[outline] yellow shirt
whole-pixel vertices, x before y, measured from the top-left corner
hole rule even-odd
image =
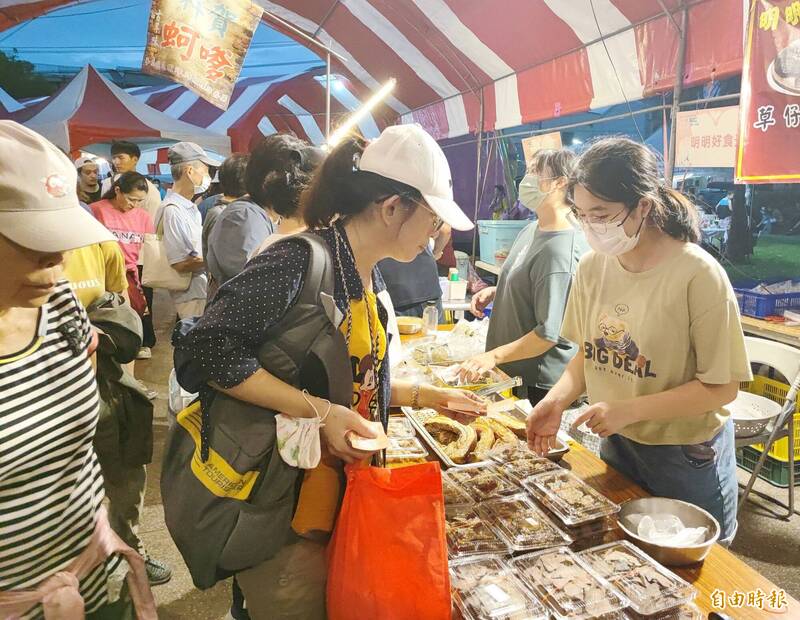
[[[365,300],[351,300],[350,307],[352,326],[348,349],[354,379],[352,408],[368,420],[378,420],[377,366],[372,359],[372,347],[370,343],[370,327],[373,339],[377,340],[377,352],[379,360],[385,360],[387,342],[385,330],[379,320],[376,294],[365,291]],[[323,456],[319,466],[306,472],[298,500],[298,504],[292,524],[294,531],[299,535],[311,537],[332,532],[341,496],[341,483],[339,475],[340,463],[323,448]],[[346,338],[348,321],[346,317],[339,328]]]
[[[122,293],[128,288],[123,255],[118,243],[114,241],[109,241],[80,248],[70,251],[67,256],[64,271],[64,276],[69,282],[76,296],[84,307],[87,307],[106,292]]]
[[[726,273],[715,259],[696,244],[686,243],[680,252],[649,271],[638,273],[626,272],[616,257],[590,252],[581,259],[567,305],[562,331],[563,337],[579,345],[579,355],[583,354],[586,385],[590,403],[618,401],[662,392],[696,379],[708,384],[724,384],[752,379],[744,342],[737,302]],[[729,412],[725,408],[696,416],[684,416],[677,410],[673,419],[662,421],[642,421],[623,428],[620,434],[639,443],[655,445],[675,444],[688,445],[710,440],[729,418]]]

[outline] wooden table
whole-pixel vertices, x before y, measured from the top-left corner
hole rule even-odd
[[[800,348],[800,326],[794,327],[790,327],[780,323],[774,323],[748,316],[741,316],[743,331],[746,333],[759,336]]]
[[[703,563],[698,566],[671,569],[698,588],[698,596],[695,602],[700,609],[707,613],[711,611],[722,611],[736,620],[762,620],[770,618],[793,620],[800,618],[800,603],[786,594],[787,607],[783,613],[773,613],[757,608],[728,608],[721,610],[712,608],[711,596],[715,590],[720,590],[729,595],[739,592],[746,594],[759,589],[765,593],[781,589],[720,545],[715,545]],[[563,459],[573,472],[614,501],[618,503],[631,499],[649,496],[645,491],[576,442],[571,442],[571,450]]]

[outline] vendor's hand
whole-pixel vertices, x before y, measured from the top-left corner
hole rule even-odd
[[[585,422],[587,427],[595,434],[604,438],[617,433],[618,431],[636,421],[633,413],[628,406],[622,403],[611,403],[601,402],[590,406],[585,412],[574,421],[571,428],[576,429]]]
[[[444,409],[451,405],[456,408],[473,409],[476,405],[485,406],[485,401],[471,392],[465,390],[442,388],[427,385],[420,388],[420,405],[424,407],[435,409]]]
[[[487,352],[474,356],[461,364],[458,370],[458,376],[460,380],[470,382],[475,382],[496,367],[497,363],[496,355],[494,351],[487,351]]]
[[[546,456],[556,445],[556,437],[560,427],[562,416],[565,407],[559,400],[545,398],[536,405],[528,416],[526,421],[527,441],[529,449],[541,456]]]
[[[496,292],[496,287],[487,287],[472,296],[470,308],[471,313],[478,318],[483,318],[483,312],[487,305],[494,300]]]
[[[371,425],[359,414],[346,407],[333,404],[321,430],[321,434],[327,445],[330,453],[347,463],[352,463],[370,458],[376,451],[365,451],[354,449],[347,440],[347,433],[354,432],[360,436],[368,438],[379,438],[383,433],[383,429],[378,429],[376,425]]]

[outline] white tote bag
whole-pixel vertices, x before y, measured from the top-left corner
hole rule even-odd
[[[192,276],[191,272],[182,273],[175,270],[169,263],[163,241],[163,214],[156,234],[147,234],[144,239],[142,249],[143,264],[142,277],[142,285],[151,288],[159,288],[174,291],[186,291],[190,285]]]

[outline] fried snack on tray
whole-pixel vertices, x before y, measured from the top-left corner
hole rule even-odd
[[[451,557],[492,553],[504,553],[508,552],[508,546],[492,528],[487,525],[473,507],[463,506],[447,506],[446,511],[446,534],[449,553]]]
[[[485,460],[489,451],[491,450],[495,442],[495,434],[490,425],[478,423],[478,421],[474,421],[469,424],[477,432],[478,440],[474,449],[470,457],[470,462],[477,462]]]
[[[526,422],[518,419],[506,413],[499,412],[497,413],[492,413],[488,418],[498,422],[511,431],[520,439],[526,439]]]
[[[442,446],[444,453],[455,463],[464,463],[477,443],[477,433],[475,429],[461,424],[443,415],[437,415],[427,420],[424,424],[425,428]]]
[[[487,417],[481,417],[474,422],[477,424],[482,424],[488,426],[495,433],[495,442],[492,449],[496,449],[504,445],[514,446],[518,445],[518,440],[515,434],[499,421],[495,419]]]

